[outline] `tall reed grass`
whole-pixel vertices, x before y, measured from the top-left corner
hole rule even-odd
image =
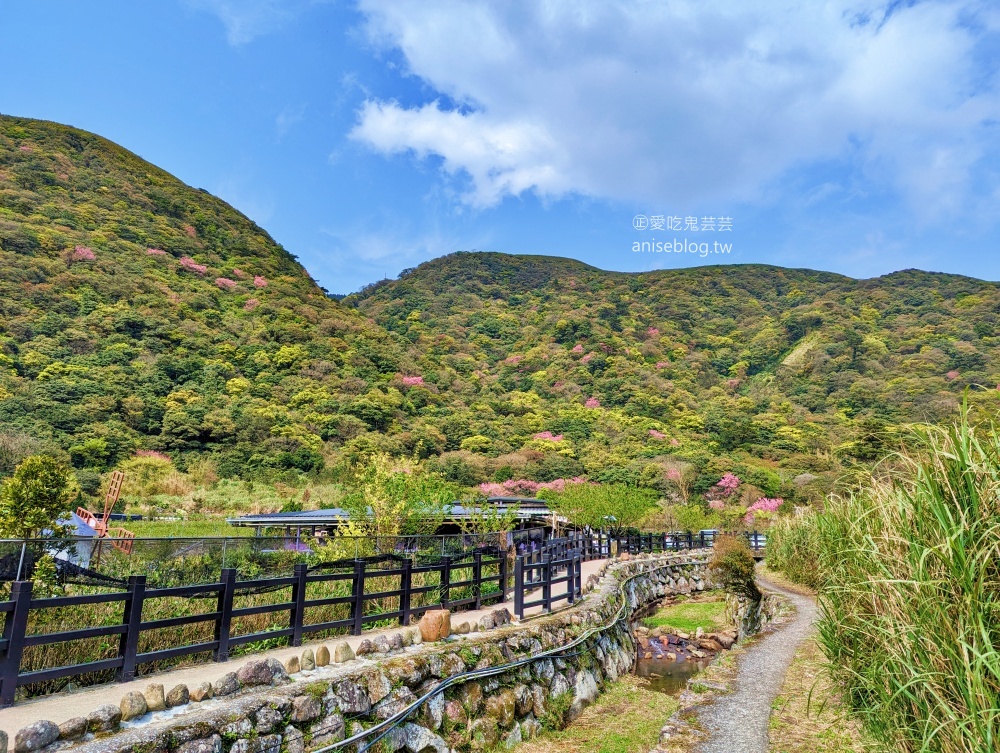
[[[829,500],[825,513],[809,516],[771,534],[779,565],[795,571],[795,549],[814,546],[822,615],[819,627],[822,645],[849,704],[877,740],[897,751],[940,751],[944,753],[990,753],[1000,750],[1000,436],[994,427],[974,428],[965,416],[951,428],[918,428],[911,450],[890,460],[892,471],[854,494]]]

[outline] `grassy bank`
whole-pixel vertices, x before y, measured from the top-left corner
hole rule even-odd
[[[563,730],[546,730],[538,739],[523,743],[516,748],[518,753],[646,753],[656,745],[662,726],[678,707],[677,700],[672,696],[647,688],[643,680],[628,674],[615,683],[609,685],[604,693],[571,724]]]
[[[826,511],[771,530],[768,562],[798,581],[818,584],[823,612],[819,640],[851,710],[875,739],[893,750],[983,753],[1000,749],[1000,436],[993,427],[974,428],[964,420],[953,428],[921,428],[907,453],[894,458],[883,479],[874,480],[854,494],[829,501]]]
[[[717,593],[700,598],[683,599],[662,608],[652,615],[641,620],[641,624],[651,629],[663,628],[693,633],[700,627],[707,633],[729,626],[725,617],[725,603]]]

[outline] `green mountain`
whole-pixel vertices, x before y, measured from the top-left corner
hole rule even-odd
[[[363,403],[368,389],[406,367],[407,357],[395,338],[351,309],[327,297],[294,258],[251,221],[218,198],[193,188],[103,138],[59,124],[0,116],[0,472],[24,444],[67,453],[77,467],[104,470],[141,448],[172,451],[183,465],[188,454],[212,451],[223,474],[316,469],[323,464],[324,441],[362,430],[367,425],[341,410],[345,404]]]
[[[579,475],[652,486],[684,498],[707,488],[731,470],[766,495],[811,498],[890,448],[901,424],[953,415],[966,392],[979,411],[998,409],[1000,297],[996,283],[910,270],[871,280],[757,265],[698,268],[633,274],[605,272],[565,258],[453,253],[336,302],[324,293],[290,254],[239,212],[100,137],[53,123],[0,116],[0,476],[25,452],[41,450],[64,455],[82,472],[104,472],[141,450],[167,452],[180,469],[209,461],[219,476],[293,481],[305,474],[331,476],[374,450],[421,459],[448,479],[468,485],[524,478],[541,483]]]
[[[972,403],[993,413],[999,407],[998,284],[963,277],[909,270],[868,281],[833,274],[756,265],[709,267],[630,274],[605,272],[567,259],[460,252],[405,272],[399,280],[378,283],[347,300],[384,327],[408,339],[419,351],[441,359],[449,391],[476,395],[461,408],[454,404],[448,448],[462,443],[506,452],[521,445],[532,430],[562,434],[589,475],[636,473],[636,457],[689,459],[699,470],[694,490],[703,489],[730,466],[752,476],[766,493],[796,494],[789,478],[825,475],[832,481],[848,466],[872,461],[893,445],[897,425],[918,420],[937,421],[955,413],[967,388]]]

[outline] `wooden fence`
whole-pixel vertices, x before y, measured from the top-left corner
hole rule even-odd
[[[9,600],[0,602],[4,622],[0,645],[0,708],[13,704],[17,687],[99,672],[113,672],[118,681],[132,681],[141,665],[209,653],[215,662],[227,661],[233,648],[263,640],[282,639],[298,647],[307,635],[336,631],[359,635],[369,623],[393,620],[404,626],[430,608],[479,609],[486,603],[504,603],[512,588],[516,615],[520,620],[528,609],[538,606],[549,612],[559,602],[573,603],[582,596],[582,562],[607,558],[616,553],[662,552],[711,547],[716,532],[611,535],[600,531],[591,533],[577,532],[514,550],[513,583],[510,578],[508,552],[497,547],[482,547],[458,556],[444,556],[429,564],[395,554],[314,565],[296,564],[292,575],[240,581],[236,568],[223,568],[218,582],[162,588],[148,588],[145,575],[129,576],[125,591],[33,599],[31,581],[12,582]],[[114,657],[21,672],[24,650],[95,638],[117,640],[117,651]],[[104,604],[120,605],[120,623],[41,633],[29,633],[29,617],[44,610]],[[213,639],[159,650],[139,651],[142,633],[204,623],[214,626]],[[205,599],[213,610],[154,620],[143,620],[143,609],[158,599]],[[288,616],[284,627],[243,633],[234,631],[234,619],[285,612]],[[285,591],[288,600],[234,608],[237,595]],[[311,623],[306,617],[310,609],[347,605],[348,617]],[[343,584],[341,595],[308,598],[310,585]],[[742,533],[756,552],[766,544],[763,534]],[[366,611],[367,604],[389,602],[397,607],[389,611]],[[422,580],[426,585],[414,585],[414,575],[436,575]],[[398,581],[398,587],[385,589],[383,579]],[[366,586],[384,590],[369,591]]]
[[[130,576],[125,592],[33,599],[31,581],[13,582],[10,601],[0,602],[0,613],[4,614],[4,627],[0,645],[0,708],[14,703],[16,687],[113,669],[117,681],[131,681],[142,664],[210,652],[214,661],[227,661],[232,648],[261,640],[285,638],[291,646],[300,646],[305,635],[337,630],[359,636],[368,623],[394,619],[402,626],[431,608],[481,608],[485,602],[507,601],[508,563],[506,552],[495,547],[478,549],[459,557],[446,556],[431,564],[417,564],[413,559],[392,555],[314,566],[296,564],[292,576],[238,582],[236,569],[224,569],[218,582],[193,586],[147,589],[145,576]],[[87,639],[117,637],[118,649],[116,657],[21,673],[23,649]],[[121,604],[120,624],[29,635],[29,616],[33,611],[107,603]],[[141,633],[195,623],[214,623],[213,640],[142,653],[138,650]],[[214,609],[202,613],[144,622],[143,606],[162,598],[207,598]],[[233,620],[254,615],[287,612],[287,628],[233,635]],[[285,590],[288,600],[273,604],[233,608],[236,594]],[[347,604],[351,613],[343,619],[312,623],[306,620],[308,609]],[[311,599],[306,596],[311,584],[349,583],[350,595]],[[394,599],[398,609],[366,614],[365,603]],[[385,578],[398,580],[398,588],[369,592],[365,585]],[[434,573],[439,579],[434,585],[414,586],[413,575]],[[433,601],[414,606],[414,597],[427,594]],[[451,598],[458,588],[471,595]],[[497,571],[492,576],[484,573],[487,568]]]

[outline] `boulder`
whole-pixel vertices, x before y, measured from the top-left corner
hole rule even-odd
[[[506,736],[503,741],[503,744],[506,749],[510,749],[515,747],[522,742],[522,733],[519,725],[515,724],[510,732]]]
[[[392,691],[374,707],[373,714],[378,720],[383,721],[397,714],[416,701],[416,697],[412,691],[404,685]]]
[[[194,702],[200,702],[211,699],[214,694],[212,684],[208,682],[202,682],[197,686],[190,690],[190,700]]]
[[[155,683],[147,686],[144,692],[144,697],[146,701],[148,711],[160,711],[166,709],[165,700],[164,688],[162,684]]]
[[[288,753],[305,753],[305,744],[303,732],[292,726],[287,726],[284,731],[284,750]]]
[[[254,729],[258,735],[267,735],[276,729],[284,719],[284,715],[270,706],[263,706],[256,712]]]
[[[478,631],[483,632],[494,629],[495,625],[493,618],[491,614],[486,614],[481,617],[478,623],[477,628]]]
[[[355,652],[347,642],[339,642],[334,645],[333,656],[333,661],[336,663],[341,663],[355,659]]]
[[[506,728],[510,727],[514,720],[516,705],[516,698],[514,692],[509,687],[486,699],[484,713],[486,717],[494,719],[499,727]]]
[[[226,674],[218,680],[212,684],[213,696],[217,697],[230,695],[239,690],[240,684],[236,673],[231,672]]]
[[[316,650],[315,659],[316,666],[321,667],[329,665],[331,660],[331,655],[327,645],[322,645]]]
[[[271,671],[272,677],[271,683],[276,684],[287,681],[289,678],[282,663],[274,657],[271,657],[266,660],[267,664]]]
[[[533,739],[541,733],[542,729],[542,725],[532,717],[530,717],[522,721],[521,721],[519,725],[521,729],[522,739],[529,740]]]
[[[116,730],[119,726],[122,719],[122,712],[118,705],[106,704],[97,708],[88,715],[87,719],[89,731],[96,733],[110,732]]]
[[[390,651],[400,651],[405,647],[405,641],[403,635],[397,632],[390,635],[389,638]]]
[[[285,672],[289,675],[300,673],[300,664],[298,656],[293,655],[286,659],[283,665]]]
[[[509,612],[507,608],[502,608],[491,611],[491,615],[495,626],[499,627],[505,625],[510,624],[512,617],[511,613]]]
[[[147,714],[148,708],[145,696],[141,693],[137,691],[130,691],[123,696],[120,702],[121,721],[129,721]]]
[[[322,705],[317,697],[310,695],[300,695],[292,698],[292,709],[290,718],[292,722],[309,722],[318,718],[322,713]]]
[[[171,708],[187,704],[190,699],[190,695],[188,687],[184,684],[179,684],[166,694],[166,704],[168,708]]]
[[[449,610],[441,609],[426,612],[421,619],[419,623],[419,629],[421,636],[423,642],[432,642],[441,640],[449,636],[451,632],[451,614]]]
[[[446,700],[444,703],[443,715],[454,725],[465,724],[468,722],[468,717],[461,703],[455,700]]]
[[[59,738],[59,727],[50,721],[42,720],[28,725],[17,732],[15,736],[15,753],[27,753],[40,750],[53,743]]]
[[[408,631],[412,645],[420,645],[422,642],[422,634],[419,627],[411,627]]]
[[[471,627],[469,621],[463,621],[454,626],[453,632],[457,635],[463,635],[467,634],[471,632]]]
[[[469,725],[469,733],[471,740],[473,750],[488,750],[494,748],[497,744],[499,740],[499,732],[495,720],[488,717],[476,719]]]
[[[357,683],[350,680],[344,680],[337,685],[333,692],[335,702],[341,712],[353,716],[366,714],[370,711],[371,705],[367,692]]]
[[[385,634],[376,636],[373,642],[374,649],[376,653],[385,654],[389,653],[391,649],[388,638]]]
[[[210,737],[193,740],[182,745],[176,749],[175,753],[222,753],[223,748],[222,743],[222,738],[217,734]]]
[[[273,677],[273,673],[271,668],[266,660],[252,660],[238,669],[236,673],[240,686],[247,687],[265,685],[269,685],[272,681]]]
[[[70,741],[74,741],[83,737],[87,731],[87,719],[84,717],[73,717],[58,726],[60,739]],[[0,746],[1,751],[3,746]]]
[[[449,753],[450,748],[446,741],[426,728],[413,723],[403,725],[403,730],[406,750],[412,753]]]
[[[300,659],[300,668],[304,671],[311,671],[316,669],[316,662],[315,655],[312,649],[307,648],[303,652]]]
[[[714,636],[715,641],[720,644],[722,648],[727,650],[732,648],[732,647],[736,641],[735,638],[727,634],[718,634]]]
[[[360,642],[355,652],[357,656],[365,656],[375,652],[375,647],[372,641],[366,638]]]

